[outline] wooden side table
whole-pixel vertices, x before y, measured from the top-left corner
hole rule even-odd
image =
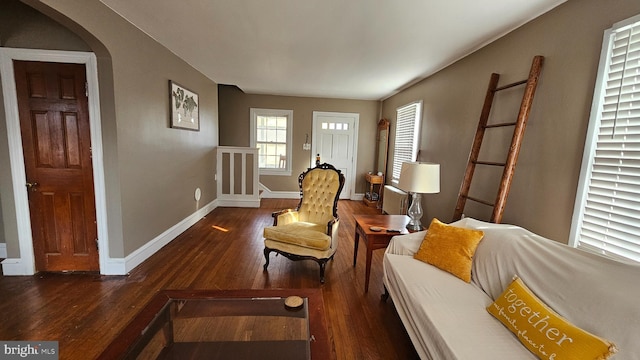
[[[371,198],[369,199],[365,196],[363,200],[367,206],[376,207],[382,203],[382,187],[384,184],[384,175],[366,174],[365,177],[366,182],[369,184],[369,194]],[[377,194],[377,198],[378,199],[374,200],[374,193],[375,185],[378,185],[378,190],[375,194]]]
[[[366,263],[365,288],[365,293],[368,292],[368,287],[370,275],[372,255],[373,250],[386,248],[394,235],[407,234],[410,232],[405,228],[411,219],[405,215],[354,215],[356,225],[354,247],[354,257],[353,266],[356,266],[359,241],[360,237],[362,237],[367,248]],[[399,232],[389,232],[386,230],[399,230]],[[381,229],[378,231],[373,231],[376,227]]]

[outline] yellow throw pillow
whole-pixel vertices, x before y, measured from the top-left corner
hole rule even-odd
[[[424,239],[418,251],[414,256],[414,258],[432,265],[450,273],[467,282],[470,282],[471,278],[472,259],[479,243],[485,234],[481,231],[456,227],[445,224],[434,218],[431,223]]]
[[[486,309],[517,336],[521,343],[541,359],[548,360],[603,360],[607,359],[617,351],[614,344],[606,340],[591,334],[573,325],[556,313],[533,294],[517,276],[503,293]]]

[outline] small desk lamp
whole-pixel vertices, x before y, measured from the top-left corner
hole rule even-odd
[[[398,187],[403,190],[412,193],[412,200],[410,208],[408,210],[408,216],[412,219],[406,227],[412,231],[422,231],[421,218],[423,214],[421,204],[421,193],[439,193],[440,189],[440,164],[416,162],[404,162],[402,164]]]

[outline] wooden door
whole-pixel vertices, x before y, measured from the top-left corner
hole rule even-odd
[[[344,174],[346,181],[339,199],[350,199],[352,190],[353,155],[355,143],[354,141],[356,124],[359,114],[345,113],[314,112],[314,129],[315,137],[313,153],[320,154],[321,163],[328,162]]]
[[[85,66],[81,64],[72,64],[14,61],[15,77],[28,192],[36,271],[99,271],[96,218],[88,110],[88,101],[85,88],[86,80]]]

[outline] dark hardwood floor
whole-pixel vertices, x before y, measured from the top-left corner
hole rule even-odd
[[[60,348],[60,359],[91,359],[96,358],[159,289],[249,289],[272,288],[322,288],[330,335],[336,359],[418,359],[417,355],[391,301],[382,302],[382,258],[384,250],[374,252],[369,292],[364,294],[365,246],[360,246],[357,267],[352,266],[355,224],[352,215],[378,213],[374,208],[367,207],[361,202],[343,200],[339,201],[339,215],[341,219],[339,233],[340,244],[334,260],[327,263],[325,284],[319,284],[319,265],[312,261],[292,261],[272,253],[268,272],[263,272],[264,265],[262,228],[272,224],[271,212],[284,208],[295,207],[297,200],[263,199],[260,209],[234,208],[217,208],[126,276],[105,276],[86,274],[39,274],[27,277],[12,277],[0,276],[0,340],[58,340]]]

